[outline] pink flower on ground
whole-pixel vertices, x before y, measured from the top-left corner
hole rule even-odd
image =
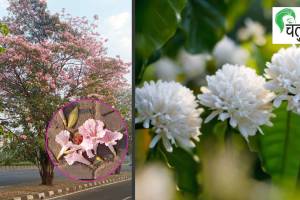
[[[97,140],[103,137],[104,137],[105,133],[104,128],[104,124],[102,121],[93,119],[89,119],[85,121],[83,125],[78,128],[79,133],[83,136],[83,139],[81,144],[80,145],[86,152],[88,157],[90,158],[96,156],[93,154],[96,152],[97,148],[98,145]],[[94,153],[92,152],[93,149]]]
[[[59,159],[63,154],[68,153],[64,157],[68,164],[71,165],[75,163],[73,162],[79,162],[88,165],[92,164],[86,159],[82,156],[82,151],[80,146],[72,143],[70,140],[70,132],[66,130],[63,130],[65,131],[61,131],[58,135],[56,135],[55,141],[61,145],[62,147],[62,148],[57,157]]]
[[[58,160],[67,150],[71,151],[75,151],[81,148],[80,147],[80,146],[73,144],[70,140],[70,132],[66,130],[64,130],[59,133],[59,134],[56,135],[55,141],[60,144],[62,148],[57,157]]]
[[[69,141],[70,137],[70,132],[66,130],[62,131],[58,134],[56,136],[55,141],[61,145],[63,147],[69,146],[71,145],[71,141]]]
[[[86,159],[84,157],[82,154],[83,153],[80,149],[78,152],[76,151],[73,152],[64,156],[65,159],[69,165],[73,165],[76,162],[78,162],[88,165],[92,164]]]
[[[99,143],[101,144],[105,144],[107,146],[113,145],[112,146],[117,144],[116,140],[121,140],[123,138],[123,134],[119,132],[113,131],[111,131],[107,129],[105,129],[105,133],[104,138],[103,136],[100,140],[99,138]]]
[[[93,119],[89,119],[85,121],[83,125],[78,128],[80,134],[83,135],[84,138],[88,138],[93,137],[91,138],[99,137],[103,137],[105,133],[104,128],[104,123],[102,121]]]
[[[115,150],[113,146],[117,144],[116,140],[121,140],[123,138],[123,134],[122,134],[119,132],[115,131],[111,131],[107,129],[105,129],[105,133],[104,137],[101,138],[97,141],[101,144],[105,144],[110,150],[114,155],[115,157],[116,155],[116,154]]]

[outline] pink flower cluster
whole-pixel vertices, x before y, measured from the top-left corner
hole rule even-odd
[[[113,58],[107,55],[107,49],[105,45],[107,39],[103,38],[97,31],[97,27],[99,17],[96,14],[91,22],[87,17],[73,17],[64,11],[60,14],[52,15],[47,11],[46,0],[30,1],[32,0],[20,0],[18,1],[10,1],[9,8],[10,17],[6,18],[5,22],[9,27],[11,33],[7,36],[0,35],[0,44],[6,48],[6,51],[0,54],[0,65],[3,66],[0,70],[0,92],[13,99],[15,95],[10,91],[16,91],[16,86],[18,92],[33,94],[37,92],[44,93],[39,96],[46,96],[53,95],[68,99],[75,96],[86,95],[91,91],[103,95],[103,100],[112,104],[116,104],[115,95],[124,87],[128,85],[124,75],[128,73],[131,64],[122,61],[119,57]]]
[[[109,130],[104,128],[104,124],[102,121],[93,119],[88,119],[78,129],[79,133],[73,137],[73,141],[71,141],[70,132],[66,130],[61,131],[58,135],[56,135],[55,141],[60,144],[62,148],[58,155],[58,159],[59,158],[64,155],[64,159],[66,160],[69,165],[73,165],[76,161],[88,165],[92,164],[83,156],[84,151],[88,158],[93,158],[97,153],[97,148],[99,144],[105,144],[112,152],[116,157],[116,153],[113,146],[117,144],[117,141],[123,139],[123,134],[119,132]]]

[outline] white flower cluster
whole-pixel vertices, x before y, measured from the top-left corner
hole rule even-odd
[[[217,116],[219,120],[224,121],[228,119],[230,126],[238,129],[244,138],[248,141],[248,137],[255,135],[257,131],[262,133],[261,126],[265,125],[272,126],[270,119],[275,116],[273,112],[272,101],[275,107],[279,107],[282,101],[288,101],[288,109],[300,114],[300,48],[293,46],[286,49],[282,49],[273,56],[271,62],[267,63],[264,76],[258,76],[254,70],[243,65],[224,64],[214,75],[206,77],[207,87],[200,88],[202,92],[198,97],[200,104],[213,110],[204,122],[207,122]],[[145,83],[144,87],[136,89],[136,107],[138,115],[136,119],[136,123],[143,122],[143,127],[148,128],[153,127],[156,134],[152,140],[150,147],[154,147],[161,138],[165,147],[170,153],[173,149],[171,145],[175,144],[187,149],[195,146],[194,140],[199,140],[201,121],[200,115],[203,110],[198,108],[193,92],[179,83],[158,81],[157,83],[153,82]]]
[[[263,77],[258,76],[254,70],[243,66],[225,64],[222,68],[217,71],[215,75],[211,76],[207,76],[207,81],[208,87],[201,87],[202,94],[198,95],[201,104],[213,110],[213,112],[205,119],[206,123],[219,114],[219,119],[223,121],[229,118],[230,125],[233,127],[237,127],[241,133],[247,140],[249,136],[255,135],[257,130],[261,132],[260,126],[266,124],[271,126],[270,118],[272,115],[272,105],[270,102],[274,99],[274,94],[264,88],[265,80]]]
[[[266,88],[276,93],[276,98],[274,101],[274,106],[278,108],[283,100],[288,100],[288,109],[300,114],[300,49],[295,46],[291,47],[286,49],[281,49],[277,53],[273,55],[271,62],[267,62],[267,67],[265,70],[265,77],[269,80],[266,84]]]
[[[193,95],[192,91],[178,83],[174,82],[165,82],[161,81],[155,82],[151,81],[150,83],[145,83],[143,87],[136,89],[136,97],[135,104],[138,114],[136,119],[136,123],[143,122],[144,129],[152,126],[156,134],[149,147],[153,148],[161,138],[165,147],[168,152],[174,151],[172,145],[178,145],[186,149],[195,147],[193,140],[199,141],[200,130],[199,132],[202,121],[200,115],[203,110],[196,107],[198,107],[195,96]]]

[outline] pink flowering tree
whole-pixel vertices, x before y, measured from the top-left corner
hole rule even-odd
[[[45,150],[44,137],[47,124],[55,110],[65,102],[78,97],[84,97],[94,93],[103,100],[117,106],[117,95],[123,87],[127,87],[124,75],[128,72],[129,64],[123,62],[119,57],[113,58],[106,55],[105,41],[95,30],[97,26],[97,16],[94,17],[94,21],[90,22],[84,17],[72,17],[66,13],[51,15],[47,9],[46,1],[32,0],[9,0],[9,15],[1,21],[9,25],[10,33],[7,37],[0,36],[0,42],[6,49],[0,56],[0,94],[2,112],[6,117],[0,120],[1,124],[7,132],[17,135],[22,134],[22,142],[18,142],[20,150],[24,150],[22,153],[39,167],[42,184],[51,185],[53,178],[53,167]]]

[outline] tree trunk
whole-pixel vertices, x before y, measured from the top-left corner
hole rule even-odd
[[[120,174],[121,172],[121,166],[123,165],[121,165],[115,170],[115,174]]]
[[[53,184],[54,172],[54,167],[48,155],[45,151],[43,151],[40,153],[40,157],[38,161],[39,163],[39,170],[41,178],[41,184],[44,185],[51,185]]]

